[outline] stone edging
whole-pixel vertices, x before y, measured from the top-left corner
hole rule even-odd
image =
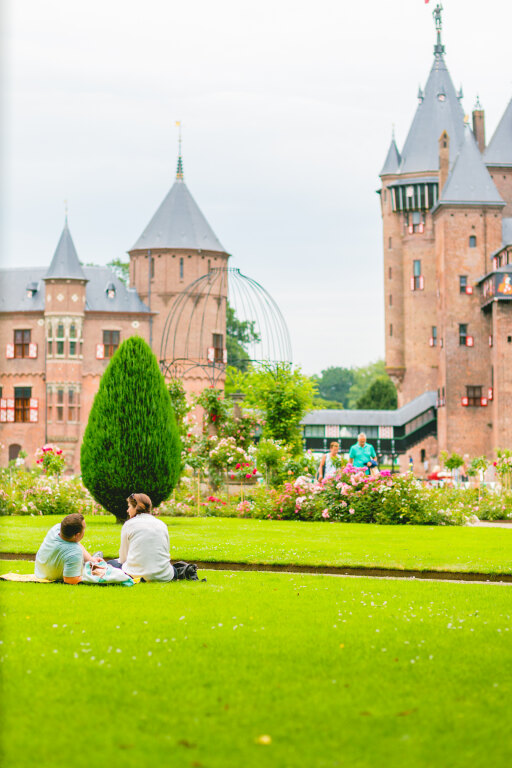
[[[462,582],[503,583],[512,583],[512,573],[490,574],[475,572],[423,570],[361,567],[315,566],[287,564],[273,564],[222,562],[211,562],[194,560],[199,569],[212,570],[229,570],[233,571],[311,574],[322,575],[351,576],[380,578],[411,579]],[[35,561],[35,553],[0,553],[0,560],[16,560]]]

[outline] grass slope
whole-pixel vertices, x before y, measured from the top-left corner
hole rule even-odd
[[[491,573],[512,573],[512,530],[494,528],[403,526],[384,526],[357,524],[291,522],[209,518],[162,518],[169,527],[172,559],[261,563],[380,567],[401,569],[440,570]],[[59,519],[51,517],[2,517],[0,521],[0,552],[36,552],[46,532]],[[91,552],[102,550],[106,556],[117,556],[121,529],[112,517],[88,516],[84,544]]]
[[[130,588],[0,583],[2,634],[0,662],[3,683],[2,746],[3,768],[51,768],[68,763],[83,768],[97,762],[129,768],[158,765],[204,768],[297,768],[373,768],[388,765],[397,768],[429,768],[436,765],[457,768],[504,768],[512,763],[512,744],[506,736],[512,692],[511,587],[503,585],[473,585],[295,575],[210,572],[207,583],[151,584]],[[30,571],[31,563],[1,563],[2,569]]]

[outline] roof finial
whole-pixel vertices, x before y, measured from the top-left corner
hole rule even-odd
[[[475,111],[480,111],[482,110],[482,106],[480,102],[479,95],[477,94],[475,103],[474,108]]]
[[[179,132],[178,137],[178,141],[179,147],[178,156],[177,169],[176,180],[183,180],[183,172],[182,149],[182,142],[181,125],[181,121],[176,121],[176,127],[178,127]]]
[[[68,202],[66,198],[64,201],[65,220],[65,226],[69,225],[68,224]]]
[[[433,17],[435,21],[435,25],[436,29],[437,37],[436,45],[434,47],[434,51],[435,55],[441,55],[445,52],[445,48],[443,44],[441,39],[442,23],[442,15],[443,7],[439,2],[433,12]]]

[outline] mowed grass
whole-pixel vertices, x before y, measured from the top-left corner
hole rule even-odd
[[[490,573],[512,573],[512,529],[494,528],[410,526],[380,526],[376,525],[206,518],[162,518],[169,528],[172,559],[250,563],[320,565],[362,567],[378,567],[398,569],[439,570]],[[46,532],[60,518],[48,517],[2,517],[0,521],[0,552],[36,552]],[[84,544],[91,552],[102,550],[107,558],[118,555],[121,526],[110,516],[88,516]]]
[[[265,573],[202,572],[208,583],[144,584],[130,588],[0,583],[2,634],[0,665],[2,676],[2,768],[51,768],[68,763],[80,768],[97,763],[135,768],[160,765],[205,768],[297,768],[355,768],[508,767],[512,760],[512,742],[508,736],[512,680],[512,587],[501,584],[461,584]],[[31,571],[31,563],[3,562],[0,570]]]

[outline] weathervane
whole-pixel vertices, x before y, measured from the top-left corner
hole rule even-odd
[[[442,25],[442,16],[443,6],[438,3],[432,14],[435,22],[435,26],[437,35],[437,39],[436,44],[434,47],[434,53],[439,55],[445,53],[445,48],[443,44],[441,39]]]
[[[176,128],[177,126],[179,131],[178,138],[179,150],[178,154],[178,158],[176,180],[183,180],[183,173],[182,150],[182,140],[181,125],[181,121],[176,121]]]

